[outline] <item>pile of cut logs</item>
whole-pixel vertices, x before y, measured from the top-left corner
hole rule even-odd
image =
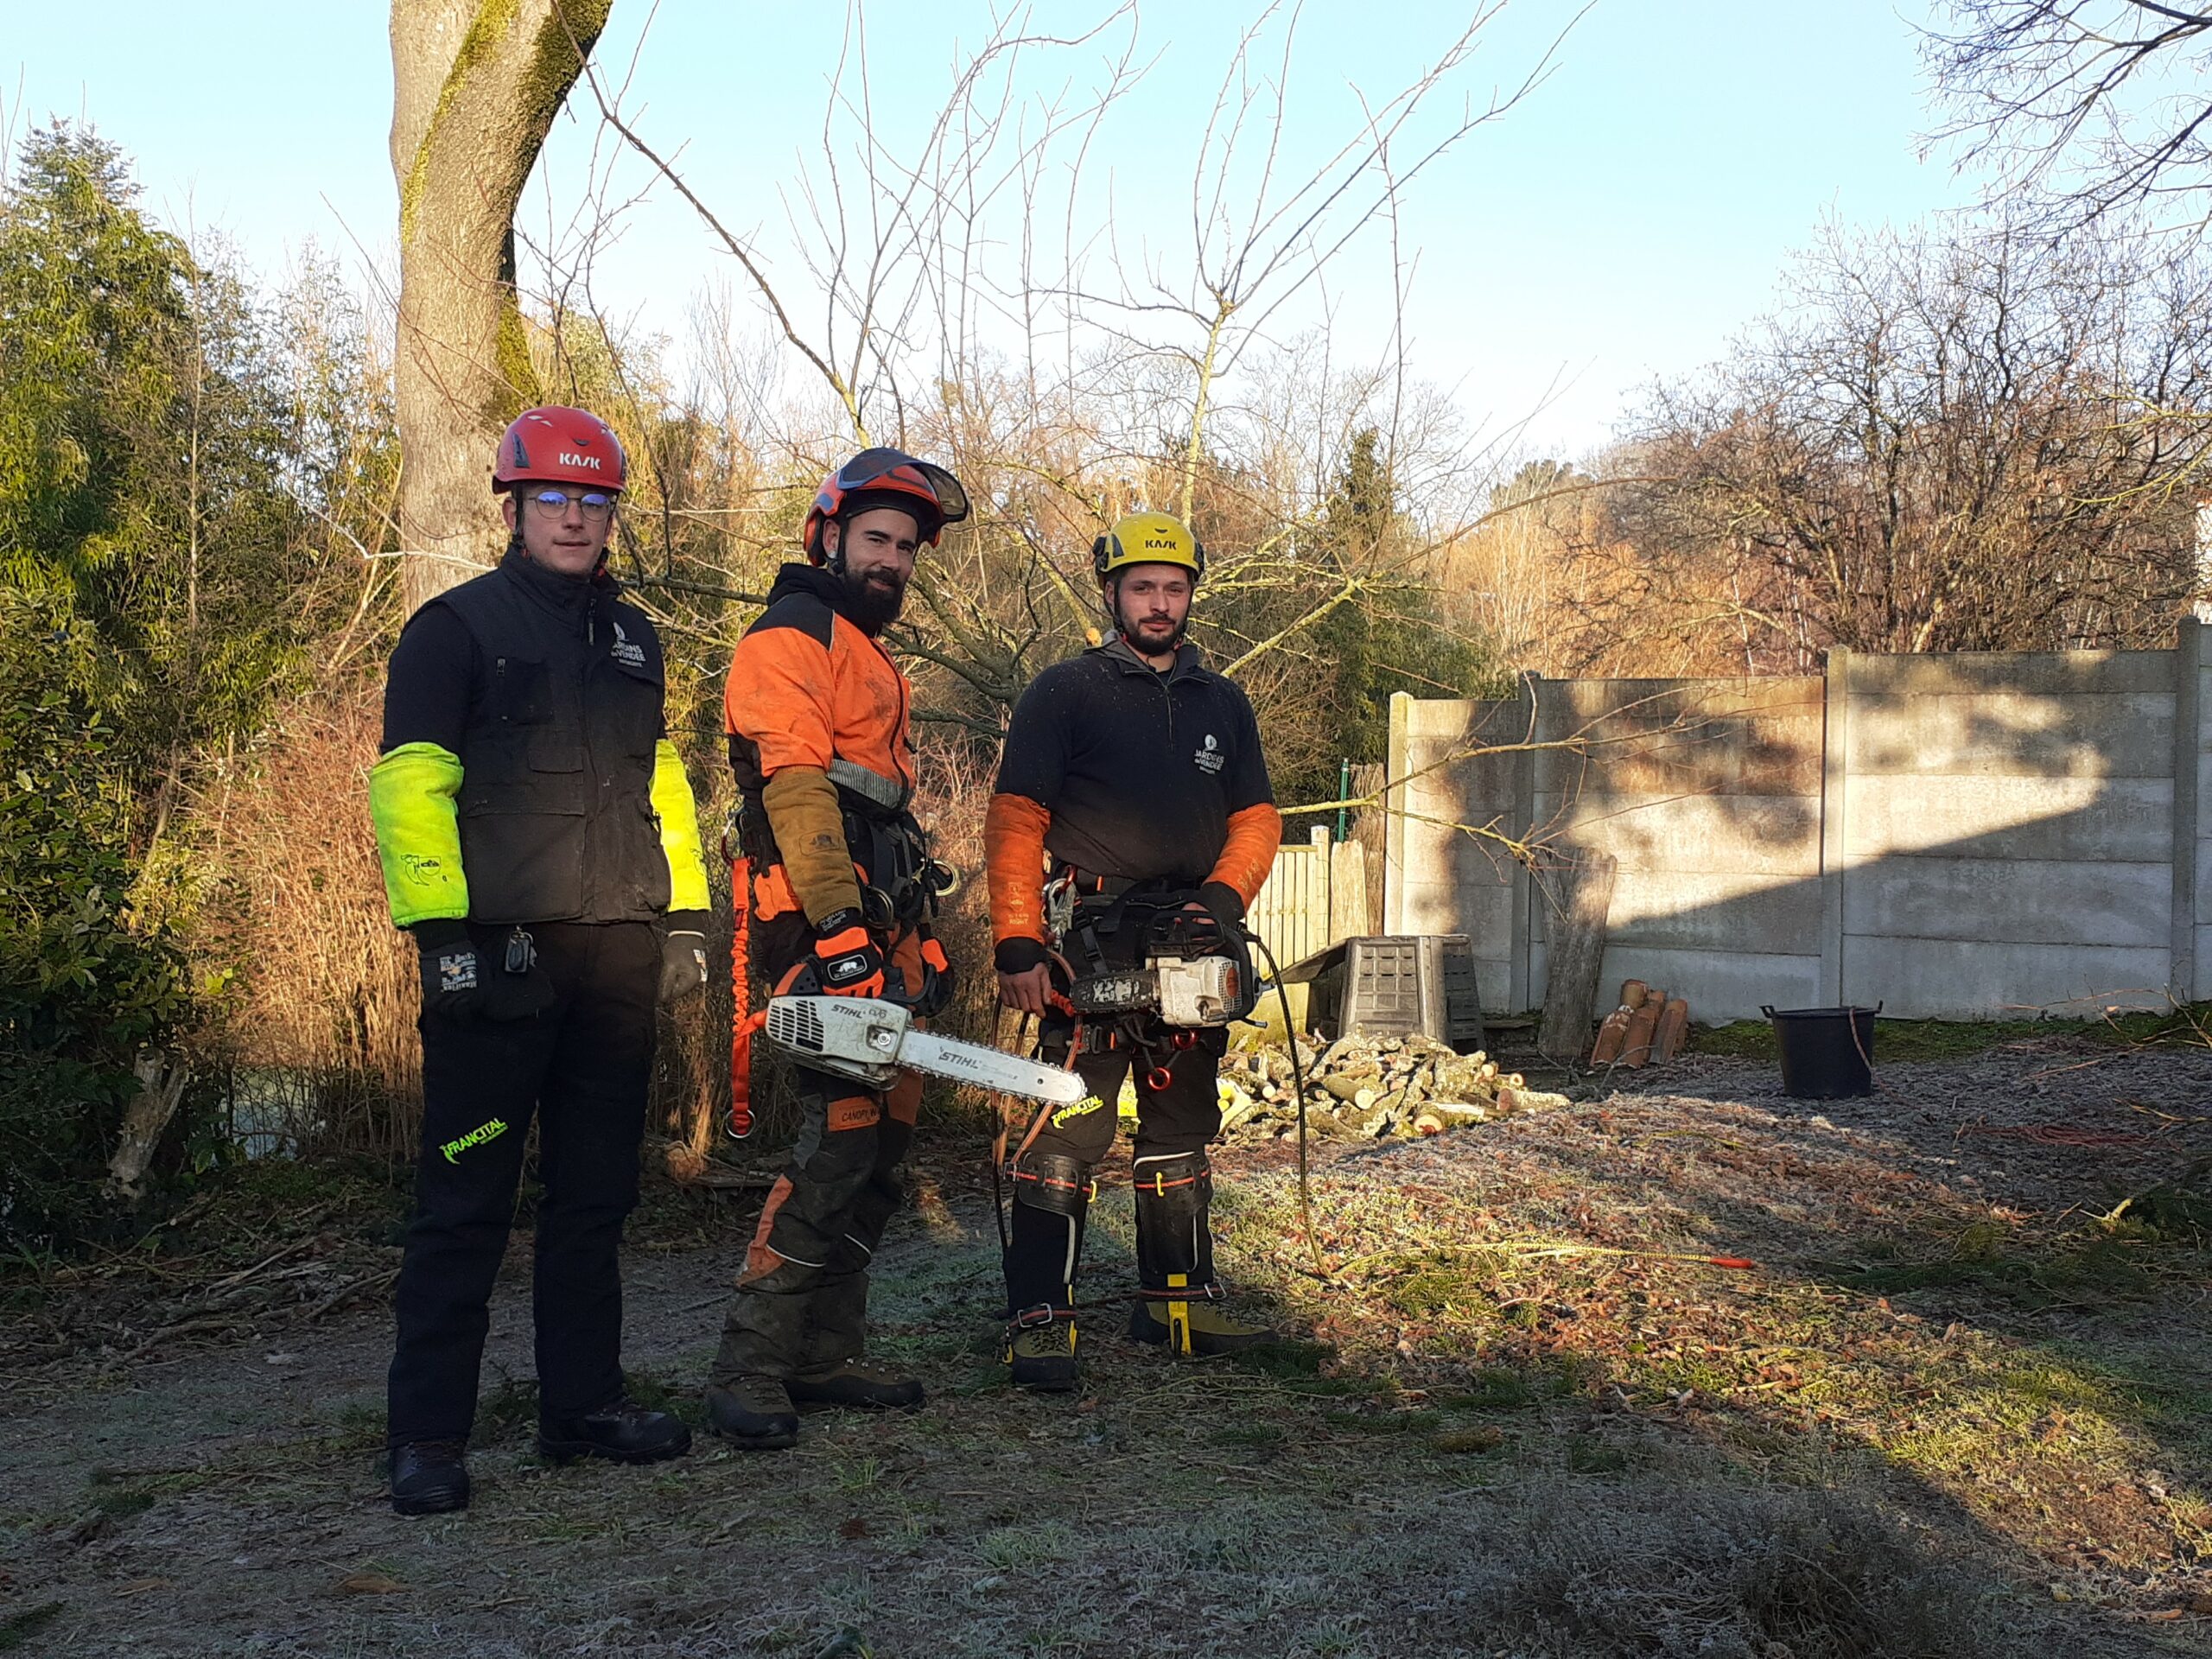
[[[1618,1007],[1600,1022],[1591,1057],[1592,1065],[1618,1065],[1632,1068],[1674,1058],[1687,1041],[1689,1011],[1686,998],[1673,997],[1638,979],[1623,982]]]
[[[1402,1037],[1346,1036],[1327,1043],[1304,1036],[1295,1039],[1306,1084],[1310,1134],[1367,1138],[1431,1135],[1529,1111],[1566,1106],[1567,1096],[1529,1089],[1520,1073],[1503,1071],[1481,1050],[1462,1056],[1446,1046],[1418,1034]],[[1296,1123],[1296,1096],[1290,1054],[1280,1046],[1268,1045],[1226,1056],[1221,1071],[1224,1131],[1258,1135],[1289,1134]]]

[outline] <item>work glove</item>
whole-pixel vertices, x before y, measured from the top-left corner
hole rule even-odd
[[[1235,887],[1224,881],[1210,880],[1201,886],[1198,893],[1198,903],[1215,921],[1221,930],[1224,942],[1232,944],[1242,937],[1245,907],[1242,896]]]
[[[671,1005],[703,990],[709,978],[705,931],[709,912],[702,911],[683,911],[667,913],[658,1001],[664,1005]]]
[[[531,1019],[553,1005],[556,996],[549,977],[537,965],[536,950],[529,934],[518,927],[512,931],[498,959],[486,959],[464,923],[455,918],[437,918],[417,923],[411,929],[419,950],[424,1011],[460,1024]]]
[[[858,909],[848,908],[831,913],[815,926],[814,963],[825,990],[831,995],[882,998],[886,988],[884,957],[868,931]]]
[[[912,1011],[924,1017],[934,1016],[950,1005],[956,985],[956,974],[941,942],[925,930],[918,945],[922,966],[921,986],[912,988]]]

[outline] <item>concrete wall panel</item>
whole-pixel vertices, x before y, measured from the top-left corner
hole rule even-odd
[[[1623,714],[1655,725],[1711,719],[1821,711],[1825,679],[1818,675],[1722,679],[1664,678],[1547,680],[1541,683],[1541,696],[1547,722],[1592,722]]]
[[[2040,778],[2169,778],[2172,775],[2174,698],[2171,692],[2037,696],[2012,693],[1967,696],[1860,695],[1853,690],[1847,756],[1852,774],[1945,774]]]
[[[1844,994],[1847,1001],[1869,1005],[1880,1001],[1889,1015],[1910,1018],[2024,1018],[2043,1010],[2082,1018],[2107,1007],[2162,1007],[2170,953],[2164,949],[1847,937],[1844,947]]]
[[[1777,876],[1817,876],[1820,869],[1820,820],[1818,798],[1767,796],[1665,796],[1591,794],[1571,799],[1538,794],[1535,801],[1535,820],[1568,844],[1614,853],[1624,869],[1753,873]]]
[[[1604,996],[1624,976],[1644,977],[1689,997],[1700,1020],[1754,1014],[1759,1005],[1885,1000],[1891,1014],[1984,1017],[2031,1006],[2077,1012],[2113,1002],[2156,1004],[2173,972],[2212,986],[2212,668],[2184,626],[2182,651],[1876,658],[1835,652],[1830,678],[1530,682],[1534,701],[1393,702],[1393,803],[1425,817],[1537,833],[1619,857]],[[1525,874],[1461,834],[1397,817],[1392,823],[1389,915],[1404,931],[1465,931],[1474,937],[1486,1004],[1524,1009],[1541,998],[1547,931]],[[1540,740],[1586,739],[1589,752],[1464,755],[1470,747],[1522,741],[1534,718]]]
[[[2171,938],[2172,873],[2171,864],[1894,856],[1854,868],[1845,887],[1846,936],[1882,935],[2016,943],[2164,947]]]
[[[2171,692],[2173,683],[2172,652],[2155,651],[2082,651],[2061,652],[1999,652],[1887,656],[1853,655],[1853,695],[1887,693],[1926,696],[1992,692],[2053,696]]]
[[[1821,894],[1817,881],[1738,873],[1719,874],[1624,870],[1617,872],[1610,914],[1610,935],[1615,942],[1685,949],[1711,949],[1726,953],[1818,954]],[[1549,938],[1548,914],[1540,904],[1532,938]]]
[[[1588,734],[1593,745],[1587,753],[1548,749],[1534,755],[1536,791],[1541,794],[1571,794],[1585,789],[1659,795],[1696,793],[1817,795],[1820,790],[1824,728],[1823,712],[1816,703],[1810,709],[1783,716],[1700,719],[1675,728],[1629,720],[1602,721]],[[1564,721],[1546,721],[1545,741],[1560,741],[1572,734]]]
[[[1918,777],[1852,777],[1846,782],[1845,843],[1851,864],[1885,855],[1929,853],[1977,858],[2115,860],[2130,862],[2162,861],[2171,855],[2171,779]]]
[[[1469,932],[1474,937],[1458,887],[1449,882],[1408,883],[1403,894],[1404,906],[1397,931],[1408,934]],[[1478,953],[1487,949],[1498,955],[1494,936],[1486,930],[1476,940]]]

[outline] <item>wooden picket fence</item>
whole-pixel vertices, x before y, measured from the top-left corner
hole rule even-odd
[[[1345,938],[1370,933],[1365,858],[1361,843],[1357,839],[1333,845],[1328,828],[1315,825],[1304,841],[1287,839],[1277,852],[1270,874],[1248,913],[1248,925],[1266,942],[1276,962],[1285,968]]]

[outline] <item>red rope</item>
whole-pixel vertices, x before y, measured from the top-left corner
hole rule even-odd
[[[732,976],[734,1007],[730,1075],[729,1132],[734,1138],[744,1139],[753,1129],[753,1115],[750,1102],[752,1036],[757,1022],[750,1017],[749,906],[750,861],[741,855],[732,860],[731,871],[734,921]]]

